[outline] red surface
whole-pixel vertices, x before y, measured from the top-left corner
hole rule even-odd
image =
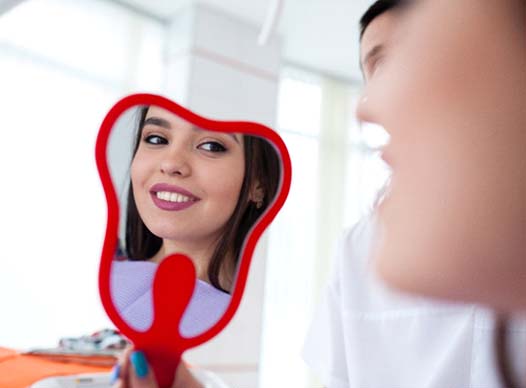
[[[99,286],[101,299],[107,314],[121,332],[133,342],[136,348],[144,351],[155,372],[158,381],[161,387],[170,387],[174,373],[184,351],[197,346],[213,338],[227,325],[234,315],[240,303],[245,287],[249,268],[257,241],[283,205],[289,192],[291,177],[291,164],[289,154],[281,137],[270,128],[253,122],[231,121],[217,121],[202,117],[161,96],[149,94],[134,94],[126,97],[116,103],[107,114],[101,126],[96,142],[96,161],[108,205],[108,219],[99,272]],[[107,164],[107,149],[109,135],[116,121],[125,111],[139,105],[155,105],[170,111],[198,127],[221,132],[239,133],[264,137],[273,145],[281,158],[282,166],[282,180],[276,197],[265,213],[254,226],[247,237],[243,249],[231,302],[221,319],[212,328],[197,336],[185,339],[179,332],[179,323],[192,294],[196,276],[192,261],[184,255],[172,255],[161,262],[155,276],[153,288],[153,298],[154,320],[151,328],[144,332],[136,331],[127,324],[119,314],[111,299],[110,290],[110,269],[117,245],[117,239],[119,219],[119,204]]]

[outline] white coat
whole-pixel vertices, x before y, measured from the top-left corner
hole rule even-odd
[[[332,275],[325,297],[316,314],[305,342],[304,359],[328,388],[501,388],[500,381],[497,374],[493,349],[494,317],[491,311],[472,305],[447,303],[401,294],[386,288],[376,277],[370,264],[368,252],[373,234],[373,221],[365,220],[344,235],[338,246]],[[511,328],[511,339],[518,370],[526,377],[526,324],[516,319]]]

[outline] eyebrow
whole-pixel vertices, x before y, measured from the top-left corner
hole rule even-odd
[[[151,125],[158,126],[169,130],[173,129],[169,121],[165,119],[158,117],[147,117],[144,122],[143,127],[147,125]],[[239,140],[238,139],[235,134],[229,133],[225,133],[228,135],[232,137],[236,143],[240,144]],[[205,129],[203,129],[198,127],[192,126],[193,131],[200,131]]]
[[[158,126],[167,129],[172,129],[171,124],[167,120],[157,117],[150,117],[146,118],[143,124],[143,127],[149,124],[150,125]]]

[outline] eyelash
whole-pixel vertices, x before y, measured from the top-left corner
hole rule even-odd
[[[149,134],[151,135],[144,136],[143,141],[148,144],[153,145],[155,145],[168,144],[168,143],[167,139],[162,136],[154,134]],[[152,139],[160,139],[155,141],[157,142],[152,141]]]
[[[207,152],[216,153],[223,153],[227,151],[227,148],[220,143],[218,142],[212,141],[208,141],[198,145],[198,148],[203,149]],[[211,145],[213,149],[208,149],[202,147],[207,145]]]
[[[214,153],[223,153],[229,150],[225,146],[218,142],[214,141],[207,141],[198,145],[197,148],[201,149],[207,152]],[[168,140],[162,136],[155,134],[152,134],[144,136],[143,141],[148,144],[156,146],[159,145],[164,145],[168,144]]]

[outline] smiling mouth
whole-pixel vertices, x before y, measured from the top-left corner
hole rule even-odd
[[[166,191],[159,191],[155,193],[156,198],[161,199],[159,200],[175,203],[181,203],[194,202],[198,199],[194,197],[189,197],[179,193],[170,192]]]
[[[150,193],[153,203],[160,209],[170,211],[177,211],[186,209],[197,203],[200,199],[184,188],[165,183],[161,183],[151,186]]]

